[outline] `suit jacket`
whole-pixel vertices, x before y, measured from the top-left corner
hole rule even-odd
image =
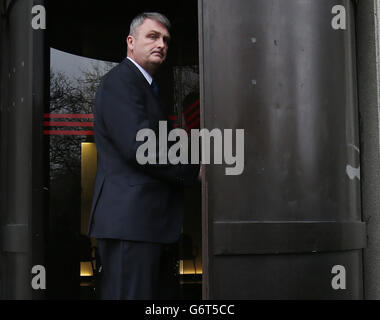
[[[139,165],[136,159],[136,151],[143,142],[136,142],[136,134],[140,129],[149,128],[155,131],[158,145],[158,125],[160,120],[167,120],[166,115],[158,98],[149,84],[142,74],[134,64],[126,58],[103,77],[96,95],[94,109],[95,122],[94,126],[95,138],[98,154],[98,167],[95,181],[91,213],[89,225],[89,235],[96,238],[107,238],[165,243],[171,243],[177,241],[180,235],[183,218],[184,204],[184,186],[195,182],[199,169],[199,165],[169,164],[153,164]]]

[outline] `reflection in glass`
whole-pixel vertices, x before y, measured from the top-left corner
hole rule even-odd
[[[92,264],[94,257],[94,245],[87,236],[87,223],[91,204],[93,177],[96,171],[96,151],[94,151],[93,126],[93,102],[101,77],[113,67],[114,63],[99,61],[77,56],[53,49],[51,49],[50,90],[50,108],[44,116],[44,134],[48,137],[49,163],[49,246],[48,254],[50,293],[51,298],[88,298],[88,291],[84,297],[79,285],[91,283]]]

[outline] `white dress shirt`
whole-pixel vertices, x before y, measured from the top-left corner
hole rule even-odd
[[[145,70],[136,62],[133,59],[129,57],[126,57],[131,61],[132,61],[141,72],[144,76],[148,82],[149,84],[150,86],[151,84],[153,79],[152,78],[150,74]]]

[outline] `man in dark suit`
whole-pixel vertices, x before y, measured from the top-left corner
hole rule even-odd
[[[136,152],[143,142],[136,141],[136,134],[141,129],[152,129],[156,134],[158,142],[159,121],[168,121],[152,76],[166,58],[170,36],[169,32],[170,24],[166,17],[157,13],[145,13],[138,16],[132,21],[127,41],[128,49],[127,58],[103,77],[96,96],[94,109],[95,121],[95,138],[98,154],[98,168],[95,182],[89,229],[90,236],[97,238],[102,270],[101,299],[143,299],[176,298],[159,293],[167,284],[160,282],[171,269],[165,267],[163,259],[167,245],[178,241],[183,220],[184,202],[183,196],[184,186],[194,183],[199,175],[199,166],[182,164],[150,164],[140,165],[136,159]]]

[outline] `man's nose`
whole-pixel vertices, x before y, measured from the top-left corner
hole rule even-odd
[[[164,37],[160,37],[158,41],[158,44],[160,48],[165,48],[166,44],[163,38]]]

